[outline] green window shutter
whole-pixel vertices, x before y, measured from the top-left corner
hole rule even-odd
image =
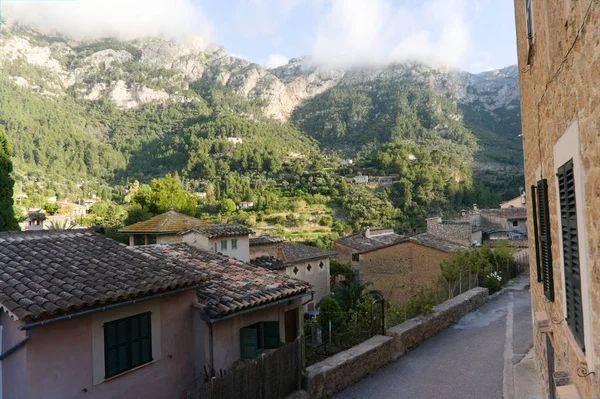
[[[542,276],[545,297],[550,301],[554,301],[553,270],[552,268],[551,233],[549,214],[548,188],[546,178],[537,182],[538,207],[540,242],[540,256]]]
[[[263,322],[263,326],[264,348],[267,349],[277,349],[280,345],[280,338],[279,321],[267,321]]]
[[[232,249],[236,249],[238,248],[237,243],[237,239],[232,239],[231,241]]]
[[[566,320],[576,339],[583,348],[584,342],[584,325],[581,292],[581,277],[580,273],[578,240],[576,199],[573,164],[572,160],[559,168],[557,173],[559,192],[563,246],[563,262],[565,278],[565,295],[567,312]]]
[[[221,250],[227,250],[227,240],[221,240]]]
[[[240,331],[240,357],[243,359],[255,359],[258,355],[258,333],[257,329],[253,328],[241,328]]]
[[[146,313],[114,321],[104,324],[105,378],[109,378],[131,369],[152,361],[151,326],[151,312]]]
[[[536,266],[537,278],[537,282],[542,282],[542,274],[540,260],[540,247],[538,227],[537,201],[536,188],[533,184],[531,187],[531,199],[533,211],[533,222],[535,250]]]

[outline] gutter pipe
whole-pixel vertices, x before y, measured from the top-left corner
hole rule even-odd
[[[32,331],[28,329],[26,337],[11,347],[6,350],[5,352],[0,354],[0,361],[4,360],[6,358],[16,351],[28,341],[30,340],[32,335]]]

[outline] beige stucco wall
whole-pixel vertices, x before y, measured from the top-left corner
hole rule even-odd
[[[159,244],[164,244],[179,243],[183,241],[181,235],[157,235],[156,238],[156,243]]]
[[[312,261],[297,263],[287,267],[285,272],[288,276],[293,277],[311,284],[314,295],[313,302],[315,306],[319,304],[320,300],[326,296],[330,295],[330,262],[329,258],[323,258]],[[322,261],[323,265],[323,269],[319,266]],[[311,265],[311,271],[308,270],[308,265]],[[297,268],[297,273],[293,273],[295,268]]]
[[[371,289],[382,291],[385,299],[392,302],[405,300],[418,293],[421,287],[428,288],[436,288],[439,280],[440,262],[444,259],[448,258],[451,254],[408,241],[399,244],[360,254],[360,282],[373,282]]]
[[[281,244],[277,243],[275,244],[259,245],[255,245],[250,247],[250,259],[253,259],[264,256],[273,256],[278,257],[278,249]]]
[[[561,251],[561,226],[558,208],[556,171],[568,160],[573,158],[575,175],[578,222],[579,250],[582,286],[582,301],[586,341],[585,355],[578,347],[566,322],[551,325],[553,334],[549,335],[555,349],[555,369],[569,373],[582,398],[600,397],[600,374],[598,356],[600,348],[600,236],[600,143],[598,132],[600,121],[600,33],[598,29],[599,9],[596,2],[563,0],[560,7],[546,1],[532,0],[535,41],[529,64],[524,2],[515,0],[516,20],[520,81],[526,188],[534,185],[542,177],[548,179],[555,301],[550,303],[544,298],[542,285],[536,282],[536,271],[533,234],[529,234],[532,307],[534,312],[545,311],[549,319],[563,320],[565,315],[563,257]],[[534,345],[537,363],[544,380],[542,386],[547,397],[548,378],[545,345],[547,337],[534,329]],[[577,370],[581,365],[594,374],[578,377]],[[529,232],[533,231],[532,207],[528,204]],[[573,49],[566,58],[566,52],[572,45]],[[576,35],[583,23],[582,35]],[[590,4],[589,14],[584,18]]]
[[[3,364],[4,399],[19,398],[100,398],[135,397],[177,397],[195,378],[193,314],[192,304],[196,301],[195,290],[114,310],[74,319],[35,329],[30,341]],[[153,362],[103,382],[97,379],[102,380],[104,370],[103,357],[103,346],[98,344],[99,339],[103,339],[101,323],[152,310]],[[13,382],[15,372],[20,375]]]
[[[220,252],[230,257],[246,262],[250,262],[250,254],[249,237],[247,236],[224,237],[220,238],[209,238],[196,232],[190,232],[190,233],[183,235],[183,241],[190,245],[202,250],[216,252]],[[237,249],[232,249],[231,239],[237,239]],[[227,241],[227,249],[223,250],[221,243],[222,239]]]
[[[26,359],[26,354],[23,347],[2,361],[2,399],[19,398],[20,393],[26,389],[27,383],[26,375],[21,371],[25,369]],[[2,344],[0,352],[5,351],[26,337],[25,332],[17,330],[18,326],[22,324],[11,319],[8,314],[0,309],[0,322],[2,325]]]
[[[298,315],[298,324],[299,330],[302,326],[302,321],[303,313],[301,307],[302,299],[297,299],[290,302],[286,302],[250,312],[222,321],[218,321],[213,324],[213,340],[214,368],[217,372],[220,370],[227,370],[232,366],[234,362],[240,359],[240,329],[259,322],[268,321],[279,321],[281,342],[285,340],[285,324],[284,313],[295,308],[299,308]],[[205,339],[203,348],[205,361],[204,364],[208,369],[210,362],[209,340]],[[208,337],[208,325],[203,323],[198,334]]]

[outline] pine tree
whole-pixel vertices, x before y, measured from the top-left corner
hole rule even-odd
[[[13,194],[14,180],[11,175],[12,171],[11,150],[6,136],[3,129],[0,127],[0,231],[4,231],[19,230],[19,226],[15,218],[13,206]]]

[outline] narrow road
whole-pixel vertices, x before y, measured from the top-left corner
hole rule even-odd
[[[455,325],[438,334],[404,356],[353,386],[338,394],[334,398],[341,399],[386,398],[428,399],[436,398],[477,399],[514,399],[514,379],[513,366],[521,360],[532,346],[532,334],[530,298],[529,292],[524,290],[515,290],[506,292],[465,316]]]

